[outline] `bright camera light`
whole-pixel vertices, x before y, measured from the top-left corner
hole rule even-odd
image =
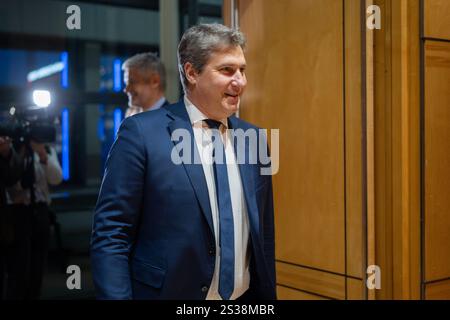
[[[45,90],[34,90],[33,93],[33,100],[36,105],[40,107],[47,107],[50,105],[51,101],[51,96],[49,91]]]

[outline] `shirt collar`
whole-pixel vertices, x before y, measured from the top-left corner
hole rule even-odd
[[[161,98],[148,109],[147,110],[147,111],[151,111],[156,110],[162,107],[166,100],[164,96],[161,97]]]
[[[184,98],[184,102],[190,119],[190,121],[193,126],[198,123],[200,122],[202,125],[205,124],[203,121],[209,118],[201,112],[187,97],[185,94]],[[228,123],[227,118],[225,118],[220,120],[220,121],[225,128],[228,128]]]

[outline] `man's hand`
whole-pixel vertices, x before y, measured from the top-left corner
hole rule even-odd
[[[11,150],[11,141],[9,137],[1,136],[0,137],[0,156],[5,157],[3,158],[8,158],[10,154]]]
[[[47,164],[48,156],[47,152],[45,148],[45,144],[39,143],[37,143],[33,141],[31,141],[30,144],[34,152],[35,152],[39,155],[40,161],[41,163],[46,164]]]

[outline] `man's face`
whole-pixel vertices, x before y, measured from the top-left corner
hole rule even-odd
[[[241,46],[236,46],[223,51],[216,52],[211,55],[209,60],[200,74],[193,71],[189,73],[194,80],[191,87],[188,97],[207,116],[212,119],[219,120],[230,116],[239,109],[240,97],[244,91],[247,83],[246,77],[244,72],[246,65],[246,61]]]
[[[159,80],[155,82],[155,77],[158,77],[154,73],[144,76],[140,71],[133,68],[126,68],[124,72],[124,78],[125,86],[124,91],[128,96],[128,106],[134,106],[144,108],[144,109],[149,107],[155,102],[155,98],[158,94]]]

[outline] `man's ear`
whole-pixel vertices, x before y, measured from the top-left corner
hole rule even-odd
[[[193,63],[187,62],[184,66],[184,70],[186,77],[188,81],[191,85],[195,85],[197,82],[198,73],[197,72],[192,64]]]
[[[160,85],[161,80],[159,74],[155,73],[151,75],[150,80],[150,86],[155,89],[161,86]]]

